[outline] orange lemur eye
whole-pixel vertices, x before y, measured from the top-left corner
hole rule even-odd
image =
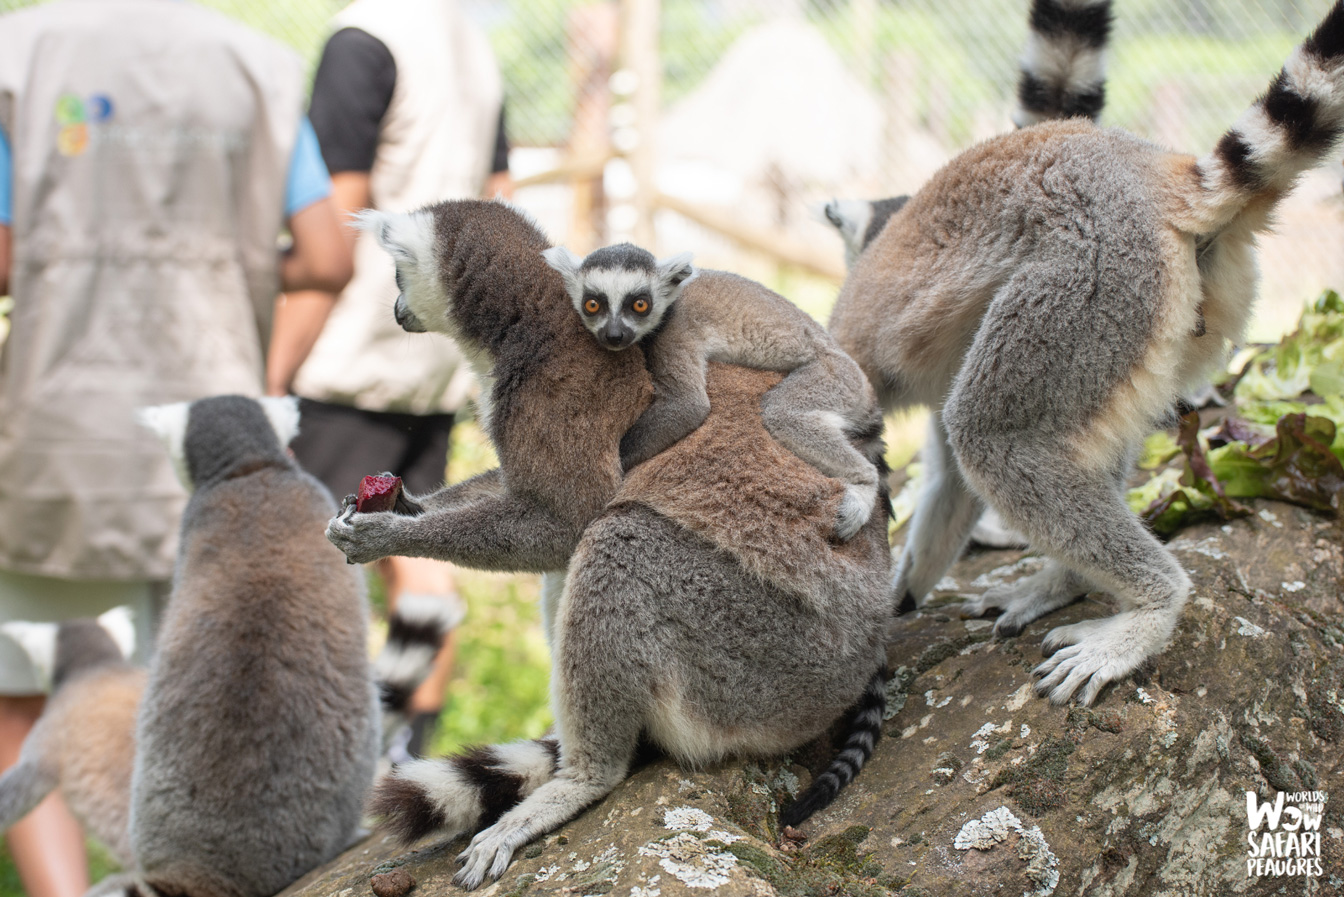
[[[583,304],[583,310],[590,315],[599,313],[601,307],[600,302],[594,298],[587,298]]]
[[[632,303],[631,307],[634,312],[642,315],[647,314],[650,308],[650,304],[649,301],[643,298],[639,298]]]

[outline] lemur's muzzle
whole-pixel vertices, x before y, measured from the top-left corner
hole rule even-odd
[[[426,332],[427,328],[423,325],[407,305],[404,292],[398,296],[394,306],[394,317],[398,324],[407,332],[418,333]]]
[[[614,351],[625,349],[633,342],[635,334],[632,328],[625,327],[613,318],[601,329],[601,339],[604,346]]]

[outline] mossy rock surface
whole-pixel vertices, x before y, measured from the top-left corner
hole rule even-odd
[[[873,759],[837,802],[805,825],[806,843],[780,842],[774,817],[779,803],[825,761],[827,746],[797,752],[792,762],[742,763],[689,772],[662,761],[637,772],[604,801],[520,854],[501,880],[476,892],[489,897],[548,895],[858,897],[961,897],[1065,894],[1092,897],[1181,897],[1344,893],[1344,532],[1337,523],[1280,503],[1258,502],[1252,518],[1184,530],[1170,545],[1196,584],[1171,647],[1140,673],[1105,690],[1094,708],[1055,707],[1033,695],[1030,669],[1040,660],[1040,640],[1052,627],[1115,612],[1111,598],[1097,594],[1037,622],[1015,639],[995,640],[987,621],[959,619],[959,597],[1037,569],[1037,562],[1011,551],[975,552],[959,563],[929,607],[892,623],[890,651],[895,712]],[[1320,879],[1247,877],[1246,791],[1270,798],[1276,790],[1320,790],[1330,795],[1322,830],[1324,876]],[[418,882],[412,895],[456,894],[451,879],[464,839],[444,845],[431,838],[407,852],[377,834],[284,892],[287,897],[367,897],[370,877],[390,862],[402,864]]]

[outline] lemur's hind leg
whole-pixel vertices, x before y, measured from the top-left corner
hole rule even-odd
[[[847,483],[836,522],[836,537],[847,542],[866,524],[875,507],[878,488],[878,468],[853,445],[850,437],[873,426],[871,407],[867,386],[857,371],[849,378],[824,356],[795,369],[765,395],[762,401],[762,421],[771,435],[790,451],[825,475]]]
[[[980,454],[981,440],[960,440],[954,428],[963,468],[990,500],[1043,551],[1060,565],[1042,572],[1052,577],[1052,593],[1037,597],[1036,611],[1089,582],[1117,596],[1124,610],[1113,617],[1055,628],[1047,635],[1042,648],[1051,656],[1034,671],[1041,679],[1035,690],[1058,705],[1076,696],[1080,704],[1090,705],[1105,685],[1132,672],[1168,643],[1190,590],[1190,581],[1174,558],[1127,507],[1113,478],[1081,469],[1064,451],[1042,454],[1039,443],[1026,447],[1000,435],[991,454]]]
[[[893,587],[893,599],[900,613],[912,610],[919,605],[965,549],[971,532],[984,509],[982,502],[966,483],[949,448],[946,430],[940,414],[935,412],[931,418],[929,435],[921,455],[925,468],[925,483],[909,527],[909,532]]]
[[[495,824],[479,832],[458,859],[464,864],[453,881],[469,890],[503,874],[518,848],[563,824],[612,791],[627,775],[652,703],[657,661],[656,646],[644,643],[639,636],[653,629],[651,611],[657,607],[655,590],[639,576],[638,565],[630,565],[623,536],[637,535],[623,529],[620,518],[608,518],[593,524],[575,556],[556,614],[553,645],[552,699],[560,743],[560,763],[554,777],[501,816]],[[610,650],[613,643],[623,645],[620,651]]]
[[[980,596],[965,603],[962,610],[964,616],[981,616],[993,610],[1001,611],[993,631],[997,637],[1010,637],[1018,635],[1032,622],[1083,597],[1097,587],[1084,576],[1049,557],[1043,569],[1013,583],[991,587]],[[1118,458],[1111,473],[1111,480],[1118,492],[1123,494],[1127,477],[1136,455],[1131,450]]]
[[[993,611],[1000,611],[994,627],[994,634],[999,637],[1018,636],[1029,623],[1055,610],[1072,603],[1087,593],[1091,586],[1084,577],[1051,559],[1047,559],[1045,567],[1036,573],[1012,583],[991,587],[979,596],[963,603],[962,616],[979,617]]]

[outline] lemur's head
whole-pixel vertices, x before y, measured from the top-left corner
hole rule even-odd
[[[845,245],[847,269],[852,269],[858,258],[885,226],[890,218],[904,206],[910,197],[905,195],[873,201],[861,200],[833,200],[825,205],[824,212],[827,219],[839,232]]]
[[[391,213],[367,209],[355,216],[354,226],[372,235],[379,245],[392,257],[395,267],[395,278],[399,293],[394,308],[395,321],[406,331],[416,333],[429,331],[452,333],[449,315],[452,307],[452,297],[446,294],[442,280],[437,274],[437,264],[434,251],[435,223],[433,215],[428,209],[407,213]]]
[[[585,326],[605,348],[615,351],[626,349],[656,330],[679,295],[682,287],[697,274],[688,252],[659,261],[648,251],[626,242],[597,250],[582,259],[564,247],[554,247],[542,253],[547,263],[562,275],[568,293]]]
[[[222,395],[186,402],[140,408],[136,414],[139,422],[156,434],[165,445],[178,478],[188,492],[254,462],[285,458],[284,449],[298,432],[299,418],[298,399],[294,396],[253,398],[234,395]]]

